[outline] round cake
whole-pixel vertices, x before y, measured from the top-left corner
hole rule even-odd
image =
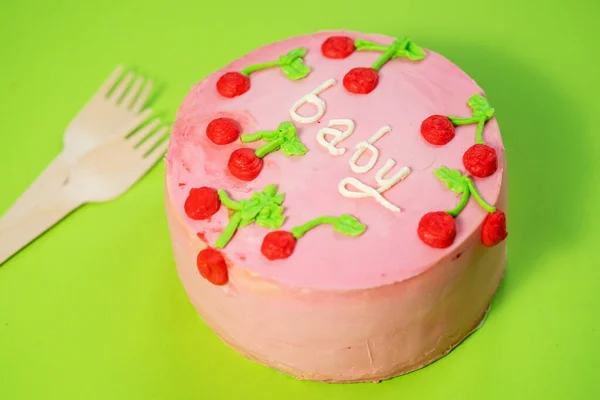
[[[442,56],[422,48],[409,39],[344,31],[329,31],[292,38],[254,50],[193,86],[179,109],[166,159],[166,206],[177,269],[186,292],[201,317],[224,342],[248,358],[302,379],[336,382],[380,381],[418,369],[445,355],[481,324],[505,269],[507,192],[504,148],[494,111],[480,87],[462,70]]]

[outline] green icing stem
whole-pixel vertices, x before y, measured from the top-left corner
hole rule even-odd
[[[241,70],[240,72],[242,75],[249,76],[249,74],[260,70],[274,67],[283,65],[284,64],[280,61],[271,61],[273,62],[268,62],[264,63],[251,65]]]
[[[395,42],[387,48],[384,54],[381,55],[375,62],[371,67],[374,71],[379,71],[382,66],[389,61],[398,49],[399,47],[399,42]],[[406,45],[405,43],[404,46]]]
[[[447,213],[453,217],[457,217],[467,204],[470,196],[470,192],[469,190],[465,190],[462,194],[462,195],[461,199],[459,203],[454,209],[446,211],[446,213]]]
[[[355,47],[357,51],[379,51],[384,52],[388,50],[388,46],[382,45],[372,42],[364,40],[358,39],[355,42]]]
[[[233,200],[229,198],[226,192],[222,190],[218,190],[218,194],[219,198],[224,206],[229,209],[231,210],[238,211],[242,208],[240,203]]]
[[[222,233],[215,243],[215,248],[221,249],[224,248],[231,239],[239,226],[242,220],[242,216],[240,211],[236,211],[232,216],[227,226]]]
[[[244,134],[240,136],[241,141],[244,143],[252,142],[260,140],[265,132],[260,131],[253,134]]]
[[[284,141],[281,137],[278,139],[274,140],[259,148],[255,151],[255,155],[259,158],[263,158],[268,154],[277,150],[280,148]]]
[[[495,212],[496,208],[491,206],[487,203],[485,201],[477,190],[472,179],[462,173],[458,170],[450,170],[443,165],[440,169],[434,170],[434,174],[438,179],[446,184],[450,190],[451,190],[462,195],[460,202],[454,209],[445,212],[453,217],[457,217],[462,211],[468,202],[471,194],[481,207],[491,213]]]
[[[457,126],[462,125],[466,125],[475,123],[479,123],[480,119],[480,118],[473,117],[465,118],[451,116],[447,116],[447,118],[451,121],[453,125]]]
[[[467,178],[467,183],[469,191],[480,205],[483,208],[490,213],[496,212],[496,208],[491,206],[482,198],[480,194],[475,187],[474,183],[471,179]]]
[[[483,139],[482,134],[485,122],[486,122],[486,118],[487,117],[483,116],[479,118],[476,134],[476,143],[479,144],[485,144],[485,143]]]
[[[323,216],[312,220],[302,225],[292,228],[291,231],[292,235],[297,239],[300,239],[305,233],[314,228],[320,225],[325,224],[335,224],[339,218],[328,216]]]
[[[476,144],[485,144],[482,135],[483,130],[485,123],[488,119],[484,116],[476,117],[463,118],[451,116],[446,117],[451,121],[453,125],[457,126],[462,125],[466,125],[470,124],[477,123],[476,136]]]
[[[451,210],[447,210],[446,212],[453,217],[457,217],[462,211],[467,204],[469,200],[470,195],[472,195],[482,208],[491,213],[495,212],[496,208],[491,206],[482,198],[480,194],[475,187],[474,182],[469,178],[465,178],[466,184],[467,182],[468,190],[463,191],[459,204],[455,208]]]

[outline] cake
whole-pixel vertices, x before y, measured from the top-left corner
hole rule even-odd
[[[179,108],[166,158],[166,208],[178,274],[189,298],[205,323],[228,345],[247,358],[301,379],[334,382],[369,382],[385,380],[421,368],[447,354],[482,323],[505,270],[507,192],[505,154],[494,110],[481,89],[467,74],[443,56],[424,49],[408,39],[345,31],[329,31],[291,38],[256,49],[194,85]]]

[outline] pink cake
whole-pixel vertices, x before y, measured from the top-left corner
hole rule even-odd
[[[498,125],[482,89],[459,68],[446,59],[407,40],[353,32],[335,31],[297,37],[259,48],[196,84],[182,103],[173,130],[167,159],[166,205],[176,263],[183,286],[201,317],[224,342],[246,357],[301,379],[337,382],[381,381],[418,369],[445,355],[482,323],[505,269],[506,206],[507,202],[505,154]]]

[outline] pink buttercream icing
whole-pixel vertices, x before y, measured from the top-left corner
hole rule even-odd
[[[445,146],[432,146],[419,134],[420,123],[431,114],[470,116],[467,98],[483,91],[463,71],[443,57],[430,51],[422,62],[394,59],[381,68],[379,86],[367,96],[348,93],[341,83],[345,73],[355,66],[370,66],[381,53],[357,51],[345,59],[334,60],[323,57],[319,48],[326,38],[336,33],[389,45],[391,37],[337,31],[297,37],[257,49],[195,85],[182,103],[173,131],[167,159],[166,195],[168,216],[178,270],[187,293],[204,319],[224,340],[246,356],[302,378],[337,381],[381,380],[415,369],[441,357],[473,330],[485,313],[505,268],[505,243],[488,250],[480,242],[481,225],[487,213],[472,199],[456,221],[458,234],[452,246],[444,250],[428,248],[417,236],[418,221],[425,212],[452,209],[460,199],[434,176],[432,170],[442,165],[464,171],[461,155],[475,142],[475,125],[457,127],[454,139]],[[194,221],[186,217],[182,206],[192,187],[207,186],[226,190],[232,199],[240,200],[274,182],[285,195],[285,231],[321,215],[352,214],[368,227],[361,237],[348,237],[335,232],[330,226],[319,226],[300,239],[290,259],[269,262],[259,251],[267,229],[254,225],[240,229],[223,251],[229,264],[230,282],[222,287],[213,286],[201,277],[195,267],[196,253],[207,245],[212,245],[228,223],[228,212],[224,207],[208,221]],[[276,129],[280,122],[291,120],[289,110],[296,101],[332,77],[338,82],[319,96],[327,103],[324,117],[312,124],[295,123],[299,137],[309,150],[304,156],[285,157],[280,151],[266,156],[264,169],[256,180],[245,183],[233,177],[226,168],[230,154],[239,147],[257,148],[261,143],[216,145],[205,137],[207,123],[223,115],[239,121],[243,133]],[[304,62],[313,69],[306,79],[288,81],[278,68],[252,73],[250,91],[233,99],[222,98],[215,89],[216,80],[225,72],[238,71],[251,64],[274,60],[298,46],[309,49]],[[350,176],[375,187],[375,174],[390,157],[397,163],[390,175],[405,165],[412,171],[408,177],[385,192],[384,197],[402,209],[398,213],[386,209],[372,198],[354,199],[343,197],[338,190],[339,181]],[[505,153],[497,122],[493,117],[485,126],[484,139],[498,154],[499,170],[490,178],[474,180],[486,202],[506,209]],[[381,154],[374,168],[364,175],[352,172],[348,163],[357,142],[365,141],[386,124],[393,129],[375,144]],[[354,134],[337,146],[347,148],[342,156],[333,156],[316,141],[317,132],[332,119],[352,119],[356,125]],[[315,110],[307,105],[299,113],[310,116]]]
[[[369,227],[362,236],[354,238],[335,233],[330,227],[318,227],[300,240],[292,257],[283,261],[268,261],[260,252],[260,245],[268,230],[256,225],[240,229],[223,252],[240,268],[245,268],[265,278],[294,286],[327,289],[351,289],[372,287],[404,280],[421,273],[451,252],[479,227],[487,214],[473,199],[456,220],[458,233],[454,245],[446,250],[432,249],[421,242],[416,233],[419,219],[427,212],[453,208],[460,198],[434,177],[432,170],[442,165],[463,170],[462,155],[475,142],[475,125],[457,127],[455,139],[443,147],[428,145],[419,132],[421,122],[431,114],[471,116],[466,100],[482,90],[460,69],[443,57],[430,51],[424,60],[417,62],[400,59],[391,60],[381,69],[379,86],[369,95],[349,94],[342,85],[343,75],[353,67],[371,65],[381,53],[356,52],[344,60],[326,59],[320,52],[321,43],[331,34],[320,34],[298,37],[261,48],[237,60],[194,86],[179,110],[167,159],[169,192],[177,210],[183,213],[183,205],[191,187],[207,186],[226,190],[234,200],[248,198],[251,192],[274,182],[286,196],[284,204],[287,219],[282,228],[288,230],[321,215],[352,214]],[[205,133],[206,125],[217,116],[228,116],[240,122],[244,133],[276,129],[279,123],[291,119],[289,110],[296,101],[331,77],[338,82],[320,96],[326,103],[326,111],[320,122],[307,125],[296,123],[299,138],[309,150],[303,157],[286,157],[280,152],[268,155],[261,175],[252,182],[241,182],[227,171],[227,162],[232,151],[240,147],[257,148],[261,143],[216,145],[209,141]],[[251,91],[232,99],[222,98],[215,89],[216,80],[226,71],[240,70],[248,65],[276,59],[297,46],[309,49],[304,61],[313,69],[307,78],[297,81],[285,79],[278,67],[251,74]],[[403,211],[395,213],[385,209],[373,199],[348,199],[339,193],[338,184],[344,177],[353,176],[371,186],[375,186],[374,175],[389,157],[398,163],[391,173],[406,165],[412,170],[409,176],[386,192],[384,196]],[[483,197],[491,204],[496,204],[500,190],[505,159],[498,125],[494,117],[485,126],[483,139],[498,152],[499,168],[494,176],[475,182]],[[347,149],[343,156],[333,156],[316,141],[317,132],[331,119],[351,118],[357,125],[354,134],[340,144]],[[375,144],[381,154],[374,168],[366,174],[357,174],[350,171],[349,160],[357,143],[369,138],[385,124],[393,129]],[[192,231],[203,233],[212,245],[228,222],[228,211],[224,207],[209,221],[185,220]],[[390,37],[341,32],[354,38],[359,37],[385,44],[392,42]],[[299,112],[312,113],[310,105]]]

